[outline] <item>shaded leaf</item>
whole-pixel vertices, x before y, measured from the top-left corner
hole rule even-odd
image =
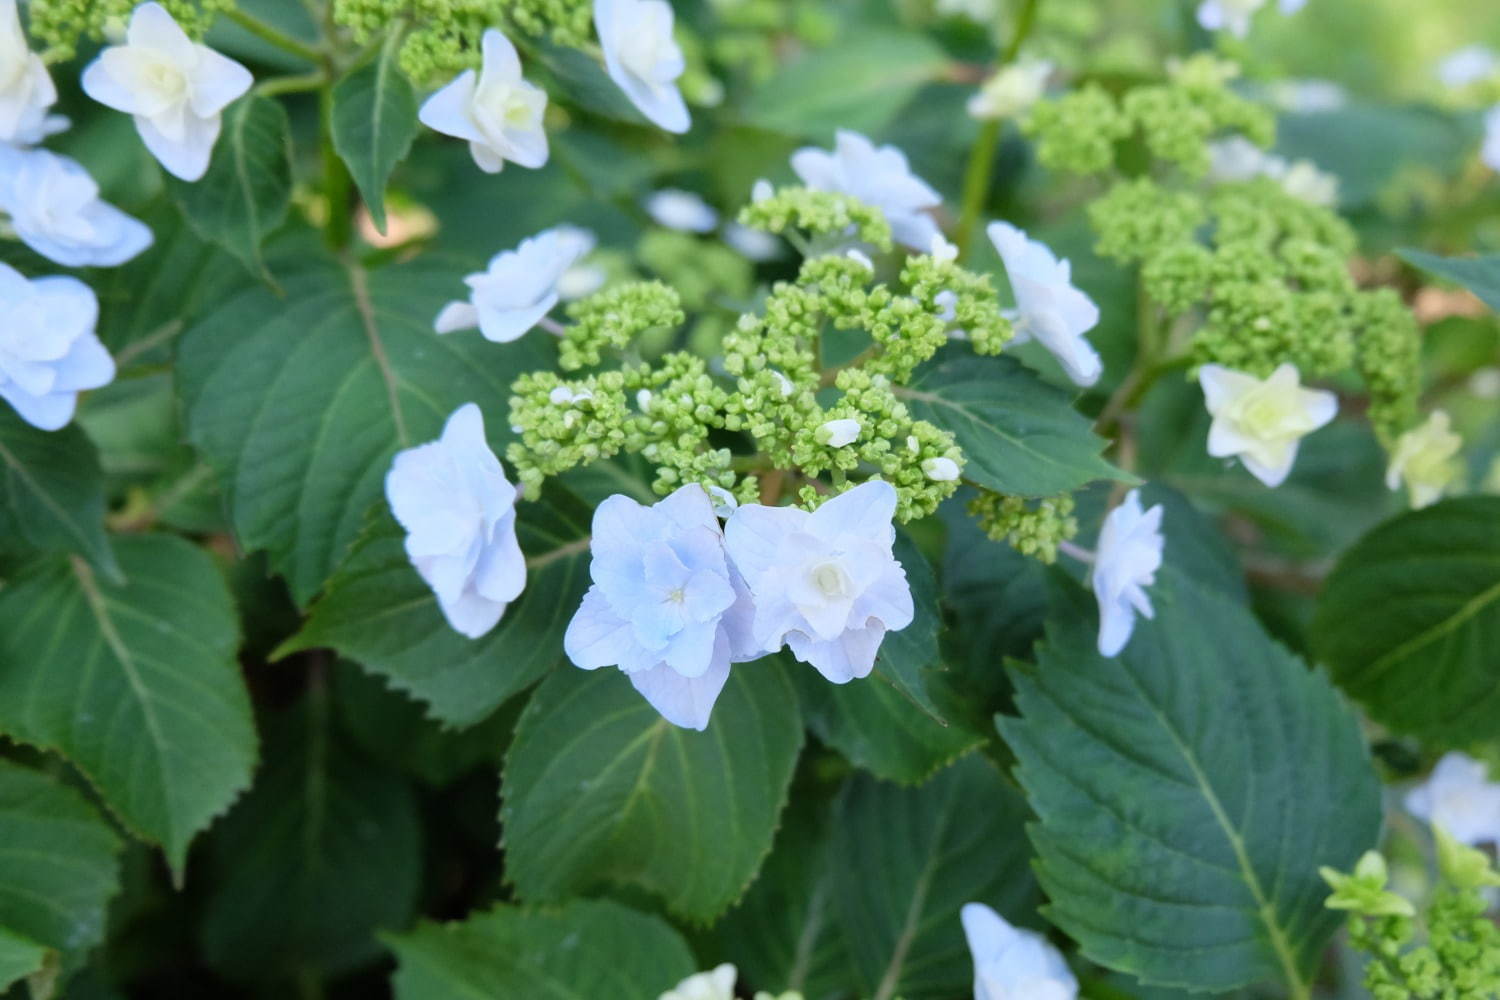
[[[0,551],[27,554],[39,551],[75,552],[86,557],[91,564],[113,579],[121,573],[106,535],[104,481],[96,448],[76,424],[54,432],[41,431],[25,423],[9,406],[0,406]]]
[[[35,942],[0,928],[0,989],[7,989],[16,982],[43,969],[51,953],[47,948]]]
[[[1438,276],[1457,283],[1475,294],[1495,311],[1500,312],[1500,255],[1469,258],[1446,258],[1415,249],[1402,249],[1398,254],[1414,266]]]
[[[874,671],[940,724],[944,719],[928,693],[923,671],[938,664],[940,658],[937,635],[941,622],[936,583],[930,564],[907,535],[898,533],[893,552],[905,572],[912,593],[915,613],[912,623],[902,630],[887,633],[880,646]]]
[[[339,82],[332,91],[332,141],[339,156],[346,163],[379,232],[386,233],[384,197],[387,182],[396,165],[405,157],[418,130],[418,104],[416,92],[397,64],[404,35],[394,30],[374,55]]]

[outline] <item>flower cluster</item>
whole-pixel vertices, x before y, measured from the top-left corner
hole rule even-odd
[[[1023,497],[1005,495],[982,489],[968,504],[967,510],[987,536],[994,540],[1005,542],[1022,554],[1049,564],[1055,562],[1060,544],[1074,537],[1078,532],[1078,523],[1073,515],[1075,504],[1070,493],[1033,501]]]
[[[48,62],[60,62],[73,58],[81,43],[105,38],[107,29],[128,19],[139,0],[29,0],[28,11],[32,34],[45,46],[44,55]],[[236,8],[235,0],[160,0],[160,4],[171,17],[191,38],[200,39],[218,14]]]

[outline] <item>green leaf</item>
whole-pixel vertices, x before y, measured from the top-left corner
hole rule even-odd
[[[387,936],[400,962],[393,981],[396,1000],[477,1000],[481,998],[543,998],[557,1000],[653,1000],[696,971],[696,963],[680,935],[657,917],[645,915],[609,901],[574,901],[552,910],[501,905],[457,923],[440,924],[424,921],[408,933]]]
[[[705,732],[680,729],[665,721],[619,671],[609,669],[587,672],[566,666],[554,672],[534,693],[518,724],[503,776],[501,817],[507,876],[523,899],[548,902],[606,883],[638,885],[662,897],[672,912],[691,919],[709,921],[742,895],[768,852],[804,736],[794,692],[774,659],[734,666]]]
[[[1316,871],[1321,864],[1346,869],[1377,837],[1381,820],[1380,790],[1356,719],[1328,682],[1270,640],[1250,614],[1214,590],[1167,571],[1152,589],[1156,620],[1140,622],[1121,656],[1106,660],[1096,653],[1096,620],[1083,589],[1067,583],[1072,598],[1050,625],[1035,668],[1013,670],[1020,718],[999,718],[999,728],[1020,761],[1018,776],[1040,821],[1029,829],[1039,856],[1036,872],[1051,901],[1045,912],[1093,961],[1159,985],[1215,992],[1269,979],[1304,996],[1319,955],[1342,918],[1322,906],[1327,891]]]
[[[123,822],[144,838],[161,845],[172,868],[181,873],[189,841],[248,786],[256,755],[256,739],[246,690],[235,658],[240,636],[234,608],[226,583],[210,555],[175,537],[143,535],[117,538],[115,546],[127,583],[102,582],[80,559],[42,561],[14,577],[0,595],[0,731],[19,740],[59,751],[83,771]]]
[[[92,565],[115,580],[121,574],[104,528],[105,501],[103,476],[95,446],[75,424],[54,432],[41,431],[25,423],[9,406],[0,406],[0,551],[27,554],[39,551],[75,552],[87,558]]]
[[[1021,797],[983,757],[971,753],[918,788],[907,788],[857,775],[844,787],[835,810],[832,860],[837,918],[854,959],[859,991],[880,1000],[943,1000],[969,991],[973,968],[958,915],[962,905],[973,900],[990,904],[1014,922],[1032,923],[1037,888],[1028,870],[1029,849],[1022,829],[1027,809]]]
[[[920,369],[906,389],[898,391],[915,415],[953,433],[966,458],[964,479],[1001,493],[1039,498],[1069,491],[1097,479],[1129,479],[1099,456],[1106,443],[1092,432],[1089,421],[1074,409],[1067,393],[1046,384],[1011,357],[976,357],[963,348],[949,347]]]
[[[52,953],[45,947],[35,942],[0,928],[0,989],[7,989],[20,980],[42,970]]]
[[[1374,718],[1399,731],[1414,733],[1445,747],[1494,737],[1500,697],[1500,577],[1500,497],[1471,497],[1449,500],[1427,509],[1407,513],[1378,527],[1346,553],[1326,582],[1312,626],[1313,647],[1342,688],[1365,706]]]
[[[928,693],[924,673],[926,669],[937,665],[940,658],[937,636],[941,621],[936,582],[930,564],[907,535],[898,533],[893,552],[905,571],[913,597],[915,614],[912,623],[902,630],[888,633],[882,641],[875,666],[875,673],[891,684],[936,722],[942,724],[946,721]]]
[[[518,517],[518,537],[530,563],[526,588],[519,599],[508,607],[498,627],[477,641],[454,632],[442,615],[432,591],[411,566],[399,527],[385,510],[328,585],[326,595],[315,604],[305,628],[276,651],[276,655],[327,646],[387,679],[393,686],[428,704],[432,715],[446,725],[461,728],[480,722],[510,697],[535,683],[562,659],[562,636],[588,585],[590,512],[562,490],[550,490],[541,502],[522,503]]]
[[[107,904],[119,888],[119,839],[101,815],[80,794],[51,777],[4,760],[0,765],[0,918],[0,980],[37,972],[37,950],[59,953],[65,973],[79,967],[89,951],[105,938]]]
[[[426,262],[387,268],[374,275],[321,255],[285,262],[284,296],[258,285],[243,290],[182,336],[177,371],[189,438],[218,470],[241,544],[248,549],[266,549],[300,605],[309,602],[362,531],[368,511],[383,498],[383,479],[395,451],[435,438],[449,415],[465,402],[476,402],[486,414],[491,441],[499,447],[509,437],[505,419],[511,380],[522,371],[543,366],[548,346],[540,333],[503,347],[489,343],[473,331],[440,336],[432,331],[433,316],[463,287],[458,273]]]
[[[292,979],[301,971],[333,976],[367,962],[381,950],[375,930],[406,925],[414,913],[423,865],[417,798],[408,782],[349,748],[331,722],[328,692],[315,686],[298,705],[266,720],[265,762],[251,791],[217,824],[207,842],[203,872],[207,893],[198,927],[203,953],[211,965],[236,979]]]
[[[291,195],[290,126],[281,102],[251,94],[230,105],[223,113],[223,125],[208,170],[200,181],[189,183],[174,178],[168,183],[187,221],[205,239],[223,246],[255,273],[265,272],[261,243],[286,220]]]
[[[949,64],[943,49],[924,35],[908,31],[867,29],[826,47],[814,49],[782,68],[755,92],[744,111],[748,124],[822,140],[829,140],[836,128],[874,134],[889,122],[924,84],[941,78]]]
[[[348,167],[379,232],[386,233],[384,198],[387,181],[397,164],[406,156],[418,130],[418,103],[415,91],[397,65],[403,34],[393,30],[377,53],[342,79],[332,90],[332,139],[336,152]]]
[[[1500,312],[1500,255],[1469,258],[1446,258],[1415,249],[1401,249],[1397,254],[1414,266],[1438,276],[1457,283],[1475,294],[1495,311]]]
[[[607,73],[601,59],[573,47],[557,45],[547,41],[538,41],[527,47],[528,76],[532,68],[538,71],[537,83],[560,101],[571,103],[588,112],[616,121],[649,126],[648,121]]]

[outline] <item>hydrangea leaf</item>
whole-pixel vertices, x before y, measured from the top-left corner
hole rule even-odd
[[[54,432],[41,431],[27,424],[7,406],[0,406],[0,550],[29,554],[38,551],[77,552],[108,577],[118,579],[120,570],[106,535],[104,481],[96,448],[76,424]]]
[[[1029,848],[1022,829],[1028,810],[1021,796],[984,757],[970,753],[917,788],[906,788],[861,775],[850,780],[840,795],[834,812],[831,860],[836,918],[853,957],[859,994],[882,999],[930,1000],[964,994],[972,983],[972,966],[959,918],[960,906],[971,901],[987,902],[1016,923],[1035,923],[1036,884],[1028,870]]]
[[[222,130],[205,176],[195,183],[170,180],[169,186],[190,225],[205,239],[221,245],[257,274],[266,271],[260,246],[286,219],[291,197],[290,124],[282,103],[252,93],[230,105],[223,113]]]
[[[932,569],[925,557],[908,536],[898,533],[893,552],[905,571],[912,592],[915,614],[912,622],[904,629],[887,633],[882,642],[874,670],[940,725],[945,721],[927,690],[923,671],[938,664],[940,657],[937,636],[941,622],[936,583]]]
[[[1494,653],[1500,646],[1500,497],[1471,497],[1450,500],[1423,510],[1408,513],[1382,524],[1348,550],[1326,582],[1311,629],[1314,649],[1344,690],[1363,704],[1374,718],[1399,731],[1414,733],[1440,746],[1458,746],[1493,735],[1495,712],[1500,709],[1500,664]]]
[[[533,684],[562,659],[562,636],[588,585],[590,512],[563,490],[551,489],[537,502],[521,504],[517,535],[530,563],[526,588],[495,629],[477,641],[456,633],[443,617],[432,591],[411,566],[399,527],[384,510],[330,582],[301,631],[281,647],[276,656],[318,647],[331,648],[387,679],[395,687],[426,703],[434,718],[458,729],[479,723],[510,697]]]
[[[1500,255],[1494,255],[1470,258],[1447,258],[1415,249],[1404,249],[1398,252],[1401,257],[1414,266],[1437,276],[1457,283],[1475,294],[1495,311],[1500,312]]]
[[[1100,457],[1105,441],[1093,433],[1088,420],[1073,408],[1068,393],[1049,385],[1010,357],[976,357],[964,350],[948,348],[919,370],[901,394],[915,415],[953,433],[966,458],[964,479],[1001,493],[1030,497],[1046,497],[1068,492],[1096,479],[1130,479]]]
[[[332,721],[329,695],[319,680],[298,705],[265,719],[265,761],[250,792],[222,819],[207,840],[202,875],[207,891],[198,930],[204,956],[212,966],[237,980],[290,979],[307,970],[333,976],[371,960],[380,950],[376,928],[404,926],[413,916],[423,868],[420,817],[416,795],[408,782],[350,748]]]
[[[518,724],[503,775],[501,816],[507,875],[522,899],[539,902],[556,900],[604,883],[637,885],[661,897],[672,912],[691,919],[710,920],[743,895],[770,847],[804,735],[794,691],[774,659],[734,666],[705,732],[680,729],[663,720],[621,673],[610,668],[589,672],[567,667],[555,671],[534,693]]]
[[[368,511],[382,498],[382,481],[396,450],[436,438],[446,418],[464,402],[476,402],[487,416],[491,440],[499,450],[508,435],[504,421],[513,376],[544,365],[545,348],[535,336],[500,348],[472,332],[438,336],[431,323],[444,302],[463,291],[459,273],[429,262],[385,268],[375,275],[324,256],[298,257],[284,264],[284,296],[260,285],[245,288],[184,334],[179,346],[178,375],[189,437],[220,474],[240,543],[249,549],[266,549],[300,604],[309,602],[360,534]]]
[[[49,776],[9,762],[0,762],[0,897],[0,987],[35,972],[58,955],[62,973],[75,971],[105,935],[107,905],[119,888],[119,838],[98,811],[77,792]]]
[[[1266,980],[1305,994],[1318,956],[1341,919],[1322,905],[1327,892],[1316,871],[1321,864],[1347,869],[1375,841],[1381,822],[1380,790],[1356,718],[1327,681],[1270,640],[1249,613],[1214,590],[1167,571],[1152,589],[1156,620],[1139,623],[1123,654],[1111,661],[1098,656],[1090,596],[1064,580],[1072,602],[1060,601],[1034,668],[1012,670],[1019,718],[999,718],[999,728],[1020,762],[1017,774],[1039,819],[1029,830],[1039,856],[1037,874],[1051,901],[1044,912],[1096,962],[1155,984],[1216,992]]]
[[[415,90],[398,66],[402,35],[394,30],[372,57],[353,70],[335,86],[332,96],[332,142],[358,187],[378,231],[386,232],[385,188],[393,169],[404,159],[418,131],[418,104]]]
[[[236,661],[239,633],[233,601],[219,569],[207,553],[176,537],[144,535],[117,538],[115,548],[126,583],[103,581],[79,558],[38,561],[11,579],[0,597],[0,733],[65,754],[92,781],[107,804],[129,828],[163,848],[170,866],[181,872],[189,842],[249,784],[257,746],[247,692]]]
[[[475,998],[543,998],[563,1000],[654,1000],[698,969],[681,935],[659,918],[642,914],[610,901],[574,901],[557,908],[540,909],[501,905],[458,922],[443,924],[424,921],[409,932],[387,936],[400,964],[393,980],[396,1000],[471,1000]]]

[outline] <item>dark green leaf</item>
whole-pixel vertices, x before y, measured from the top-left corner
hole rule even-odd
[[[0,928],[0,990],[6,989],[18,981],[43,969],[51,954],[47,948],[35,942]]]
[[[290,130],[286,112],[278,101],[250,94],[224,110],[222,131],[206,174],[193,184],[173,179],[169,184],[187,220],[203,238],[225,247],[255,273],[264,272],[261,245],[286,219],[291,193]]]
[[[742,895],[768,851],[804,735],[794,693],[775,660],[735,666],[703,733],[681,729],[665,721],[616,669],[587,672],[566,665],[553,673],[536,691],[519,721],[504,773],[501,816],[508,877],[523,899],[548,902],[605,883],[639,885],[662,897],[673,912],[702,921],[713,918]]]
[[[1072,584],[1072,606],[1062,608],[1033,669],[1013,671],[1020,719],[999,719],[1000,730],[1020,760],[1018,776],[1040,821],[1029,830],[1039,855],[1038,876],[1051,901],[1046,914],[1095,961],[1153,983],[1216,992],[1268,979],[1305,992],[1318,957],[1342,918],[1322,905],[1327,891],[1316,871],[1320,864],[1346,869],[1376,840],[1381,820],[1380,790],[1356,719],[1326,680],[1269,640],[1250,614],[1215,591],[1168,572],[1151,590],[1156,620],[1140,622],[1122,655],[1110,661],[1099,656],[1089,597]]]
[[[921,552],[908,536],[898,533],[893,552],[904,569],[913,595],[915,614],[912,623],[900,631],[887,633],[881,644],[874,671],[940,724],[943,720],[941,713],[928,694],[924,674],[926,669],[938,665],[940,656],[936,636],[941,623],[936,583],[931,567]]]
[[[175,537],[142,535],[117,538],[115,548],[127,583],[103,582],[79,559],[41,561],[15,577],[0,593],[0,730],[14,738],[61,752],[83,771],[127,826],[164,849],[169,863],[180,873],[189,842],[248,785],[256,755],[256,739],[247,694],[235,657],[239,641],[238,624],[227,585],[210,555]]]
[[[1469,258],[1446,258],[1415,249],[1404,249],[1399,252],[1400,256],[1413,265],[1440,277],[1457,283],[1475,294],[1494,310],[1500,313],[1500,255]]]
[[[643,125],[649,124],[645,118],[608,74],[600,59],[573,47],[561,46],[544,41],[536,43],[530,52],[535,61],[529,64],[541,70],[539,82],[552,95],[563,101],[574,104],[586,111],[617,121]]]
[[[388,937],[400,964],[393,983],[397,1000],[477,1000],[481,998],[532,998],[556,1000],[653,1000],[696,971],[696,963],[679,934],[659,919],[607,901],[574,901],[560,908],[544,910],[503,905],[452,924],[421,923],[409,933]]]
[[[1347,552],[1327,581],[1313,624],[1313,646],[1341,686],[1377,719],[1397,730],[1419,734],[1439,745],[1455,746],[1497,735],[1496,713],[1500,708],[1500,524],[1500,497],[1472,497],[1452,500],[1399,517],[1378,527]]]
[[[387,182],[396,165],[405,157],[418,130],[418,105],[416,93],[397,64],[403,35],[394,30],[373,57],[349,73],[332,91],[332,140],[339,156],[343,159],[360,191],[379,232],[386,232],[384,197]]]
[[[28,426],[9,406],[0,406],[0,550],[15,554],[42,551],[74,552],[84,556],[103,573],[117,579],[120,572],[104,528],[105,501],[103,477],[95,447],[76,424],[51,433]]]
[[[1066,392],[1047,385],[1011,357],[975,357],[965,348],[949,347],[920,369],[907,388],[899,391],[917,418],[929,421],[953,433],[966,458],[965,479],[1001,493],[1031,497],[1051,496],[1072,490],[1096,479],[1127,478],[1100,457],[1105,442],[1093,433],[1088,420],[1074,409]]]

